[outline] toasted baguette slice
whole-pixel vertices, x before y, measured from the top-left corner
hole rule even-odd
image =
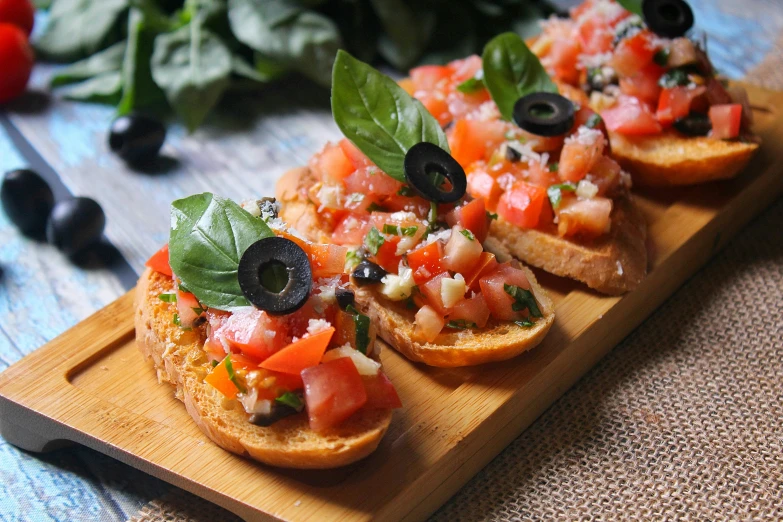
[[[610,132],[611,154],[632,176],[635,184],[643,186],[667,186],[690,185],[734,177],[745,167],[760,145],[756,143],[717,140],[704,137],[684,137],[671,129],[659,135],[649,136],[628,136]]]
[[[522,229],[500,218],[492,222],[489,236],[485,244],[486,248],[496,254],[501,261],[513,255],[526,263],[556,275],[575,279],[600,292],[611,295],[619,295],[635,288],[645,276],[647,270],[646,225],[643,217],[632,201],[629,193],[615,199],[611,219],[611,232],[605,236],[589,242],[580,242],[558,237],[556,230],[544,231],[533,229]]]
[[[136,292],[135,320],[137,344],[144,356],[153,361],[159,380],[168,382],[176,388],[176,397],[183,401],[188,412],[203,432],[218,445],[231,452],[274,466],[305,469],[323,469],[343,466],[364,458],[375,450],[389,425],[392,415],[390,410],[361,410],[340,427],[326,433],[317,433],[311,430],[305,412],[281,420],[269,427],[255,426],[248,421],[248,416],[237,401],[226,401],[218,391],[203,382],[211,367],[202,348],[205,337],[204,326],[188,332],[172,324],[175,305],[163,302],[157,296],[174,288],[170,278],[148,269],[141,275]]]
[[[543,315],[532,327],[523,327],[507,322],[497,322],[491,319],[486,327],[476,332],[468,330],[452,333],[442,333],[432,342],[418,341],[413,322],[415,312],[407,309],[403,303],[389,300],[370,287],[359,288],[355,294],[358,307],[371,318],[381,337],[409,359],[437,367],[453,367],[474,365],[511,358],[538,345],[543,339],[554,321],[554,308],[552,302],[531,271],[523,267]],[[299,168],[288,172],[278,182],[276,194],[278,200],[282,205],[281,218],[311,239],[320,241],[328,239],[331,229],[319,216],[314,205],[303,196],[304,189],[308,188],[317,181],[308,168]]]

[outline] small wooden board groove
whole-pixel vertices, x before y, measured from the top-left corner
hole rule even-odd
[[[551,332],[539,347],[511,361],[470,368],[442,369],[413,364],[389,348],[382,354],[386,370],[399,392],[405,407],[396,412],[390,429],[378,451],[360,463],[339,470],[307,472],[274,469],[240,458],[215,446],[198,430],[168,385],[158,385],[154,372],[134,345],[132,293],[127,294],[0,374],[0,434],[13,444],[31,451],[48,451],[74,442],[93,448],[223,506],[247,520],[420,520],[435,510],[666,299],[735,234],[783,191],[783,150],[776,145],[783,142],[783,94],[750,87],[756,110],[756,129],[765,143],[744,174],[734,180],[702,187],[646,193],[635,196],[649,223],[651,272],[638,289],[622,297],[600,296],[575,283],[537,272],[555,302],[557,318]]]

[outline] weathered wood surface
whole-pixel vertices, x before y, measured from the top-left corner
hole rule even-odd
[[[239,199],[270,192],[276,175],[303,162],[327,140],[338,136],[328,113],[328,93],[312,86],[290,82],[273,86],[254,97],[231,97],[201,130],[189,137],[178,125],[173,126],[165,152],[173,161],[156,174],[131,173],[106,150],[105,132],[113,113],[111,108],[66,102],[34,96],[4,111],[30,144],[52,165],[72,192],[97,197],[109,215],[108,235],[136,269],[167,236],[168,203],[176,197],[208,189]],[[0,369],[46,342],[123,292],[119,280],[108,272],[78,270],[48,247],[22,238],[0,214],[0,265],[6,274],[0,281]],[[129,517],[141,498],[149,499],[165,488],[163,484],[86,449],[63,450],[49,457],[31,456],[0,441],[0,484],[17,502],[0,502],[0,520],[93,520],[98,517],[113,521]],[[709,34],[711,56],[719,69],[733,78],[753,72],[767,55],[782,52],[775,46],[783,27],[783,3],[773,0],[693,0],[698,26]],[[0,128],[0,172],[27,164]],[[38,66],[33,82],[44,91],[48,70]],[[124,501],[120,489],[126,484],[138,485],[137,494]]]

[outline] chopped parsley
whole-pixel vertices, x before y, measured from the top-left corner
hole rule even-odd
[[[527,309],[532,317],[544,317],[540,310],[531,291],[523,289],[515,285],[504,284],[504,291],[516,301],[512,306],[512,310],[517,311],[521,311]]]
[[[175,293],[162,293],[158,296],[161,301],[168,303],[176,303],[177,301],[177,297]]]
[[[384,211],[385,209],[381,206],[374,202],[373,202],[366,208],[367,212]]]
[[[555,163],[551,163],[548,167],[549,172],[557,172],[559,168],[559,162],[553,162]]]
[[[534,326],[535,323],[534,323],[529,320],[525,319],[526,320],[520,320],[514,321],[514,322],[517,326],[524,327],[528,328]]]
[[[491,220],[497,220],[498,218],[498,214],[496,213],[491,213],[487,211],[486,210],[487,217]]]
[[[484,86],[483,77],[474,77],[466,80],[459,84],[456,88],[460,92],[468,94],[474,93],[483,88]]]
[[[304,403],[302,399],[298,394],[291,392],[285,392],[280,396],[275,399],[275,401],[290,407],[294,409],[298,412],[301,412],[304,408]]]
[[[370,253],[376,256],[380,248],[384,243],[385,239],[378,230],[378,229],[373,226],[370,230],[365,239],[364,243]]]
[[[403,227],[396,225],[385,224],[382,229],[383,233],[391,235],[406,236],[410,237],[414,236],[418,229],[418,226]]]
[[[466,229],[463,229],[459,231],[464,236],[469,240],[472,241],[476,240],[474,235],[470,230]]]
[[[585,124],[587,127],[592,129],[596,128],[602,123],[602,119],[600,115],[596,113],[591,115],[588,119]]]
[[[189,327],[183,327],[181,323],[181,320],[178,313],[174,313],[172,319],[172,323],[180,328],[185,331],[189,331],[193,329]]]
[[[449,321],[446,325],[447,328],[464,330],[467,329],[474,329],[478,328],[477,324],[474,322],[467,321],[463,319],[453,320]]]
[[[358,254],[357,250],[349,250],[346,254],[346,264],[351,270],[359,263],[363,260],[362,255]]]
[[[239,381],[237,376],[234,370],[230,355],[225,358],[225,364],[229,380],[232,382],[241,393],[246,393],[247,390],[242,385]]]
[[[547,194],[553,209],[557,209],[560,205],[562,198],[562,191],[566,191],[573,192],[576,190],[576,185],[571,182],[549,186],[547,190]]]
[[[660,78],[658,83],[662,88],[670,89],[679,86],[687,86],[690,82],[689,75],[687,69],[683,67],[679,67],[670,70],[664,73]]]
[[[370,342],[370,321],[369,317],[361,313],[352,305],[348,305],[345,310],[353,316],[355,331],[355,348],[363,354],[367,356],[367,352]]]
[[[198,317],[206,311],[204,308],[200,307],[193,307],[191,308]]]
[[[658,65],[663,67],[667,65],[669,58],[670,54],[670,50],[665,48],[661,48],[661,49],[657,51],[653,57],[653,61]]]
[[[215,368],[217,365],[218,367],[219,361],[215,360],[214,359],[211,363],[212,368]]]
[[[398,190],[397,195],[398,195],[406,197],[411,197],[415,196],[415,192],[408,186],[404,185]]]

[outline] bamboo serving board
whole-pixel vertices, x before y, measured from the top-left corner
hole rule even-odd
[[[247,520],[419,520],[431,514],[657,307],[749,221],[783,192],[783,115],[783,94],[751,88],[750,95],[755,104],[756,129],[765,143],[744,174],[732,181],[673,191],[648,192],[635,197],[649,224],[651,272],[636,290],[622,297],[604,297],[572,282],[537,272],[540,281],[549,291],[556,305],[556,322],[542,345],[510,361],[471,368],[442,369],[413,364],[390,349],[382,354],[386,371],[397,388],[405,407],[395,413],[392,424],[378,451],[360,463],[333,471],[293,471],[270,468],[228,453],[210,442],[195,425],[168,385],[159,385],[153,370],[134,345],[133,296],[129,293],[0,374],[0,432],[7,441],[29,451],[47,451],[73,443],[86,445],[221,505]]]

